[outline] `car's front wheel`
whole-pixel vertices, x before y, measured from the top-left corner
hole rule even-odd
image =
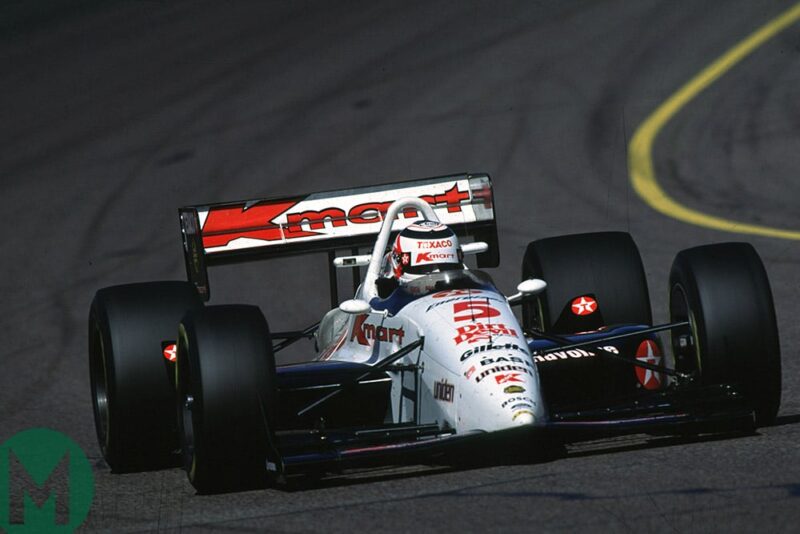
[[[703,384],[728,384],[740,386],[754,409],[756,426],[773,423],[779,409],[781,393],[781,364],[777,324],[770,285],[762,261],[753,247],[746,243],[722,243],[692,248],[679,252],[673,263],[669,280],[671,321],[689,321],[691,327],[678,331],[673,331],[672,340],[677,370],[698,373]]]
[[[263,487],[267,481],[267,460],[272,449],[271,429],[276,405],[275,364],[268,325],[260,310],[255,306],[229,305],[207,307],[187,315],[181,323],[178,346],[177,380],[184,465],[191,483],[201,493],[213,493]]]

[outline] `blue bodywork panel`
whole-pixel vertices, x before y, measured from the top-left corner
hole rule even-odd
[[[650,328],[645,325],[624,325],[626,326],[609,327],[598,331],[578,334],[566,335],[562,337],[576,343],[590,341],[600,341],[611,336],[630,333]],[[532,353],[557,347],[557,343],[548,340],[538,339],[530,340],[528,345]],[[649,336],[646,338],[653,338],[653,336]]]

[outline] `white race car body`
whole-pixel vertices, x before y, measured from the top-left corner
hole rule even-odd
[[[417,366],[418,373],[399,371],[392,372],[391,416],[394,423],[438,424],[442,429],[452,429],[458,433],[475,430],[495,431],[517,426],[544,423],[545,415],[537,371],[521,327],[506,298],[493,285],[489,277],[478,271],[461,270],[430,274],[399,289],[385,299],[380,299],[369,290],[370,272],[380,272],[372,266],[383,258],[386,239],[382,239],[390,230],[388,223],[377,241],[366,280],[355,296],[372,305],[367,313],[349,314],[339,309],[327,314],[319,329],[323,335],[319,359],[374,364],[379,363],[413,341],[424,337],[424,342],[419,349],[405,356],[405,364]],[[418,199],[399,199],[389,209],[386,221],[391,221],[391,214],[410,207],[424,208]],[[430,209],[427,217],[436,218]]]
[[[335,339],[321,351],[321,358],[371,364],[379,362],[409,343],[424,335],[424,344],[420,350],[405,357],[407,363],[419,366],[419,423],[435,423],[458,432],[473,430],[494,431],[525,424],[544,423],[545,417],[536,367],[521,328],[503,295],[493,289],[455,289],[432,292],[403,306],[396,315],[376,310],[363,314],[348,316]],[[413,373],[394,372],[391,403],[393,423],[413,421],[415,400],[402,395],[402,390],[415,391]],[[331,322],[342,312],[338,310],[326,318]]]

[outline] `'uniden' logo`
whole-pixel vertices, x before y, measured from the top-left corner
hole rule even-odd
[[[52,532],[72,532],[80,526],[87,517],[94,495],[94,481],[91,466],[81,448],[67,436],[52,430],[40,428],[20,432],[0,445],[0,529],[9,533]]]

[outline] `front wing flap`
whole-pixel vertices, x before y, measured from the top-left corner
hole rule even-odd
[[[271,467],[276,475],[287,477],[313,472],[340,472],[344,469],[369,466],[428,463],[439,458],[464,456],[483,449],[488,442],[494,443],[491,450],[535,448],[538,443],[569,443],[637,433],[665,434],[715,433],[752,429],[753,411],[741,393],[731,386],[715,385],[660,392],[640,396],[613,406],[598,406],[570,412],[552,413],[549,421],[539,426],[518,427],[491,433],[478,430],[459,434],[439,429],[438,425],[393,425],[371,429],[349,429],[330,431],[314,430],[277,433],[276,443],[282,459]]]
[[[569,442],[642,432],[651,433],[699,433],[720,432],[753,427],[753,409],[738,389],[728,384],[679,388],[645,394],[641,394],[610,406],[585,406],[575,410],[553,413],[547,426],[560,440]]]
[[[412,464],[424,462],[448,452],[457,451],[460,446],[467,446],[487,436],[486,432],[478,431],[457,434],[440,431],[437,425],[414,426],[410,425],[394,425],[383,428],[328,432],[314,431],[286,433],[278,433],[276,441],[281,452],[280,464],[272,467],[278,476],[289,477],[314,472],[339,472],[343,469],[366,466]]]

